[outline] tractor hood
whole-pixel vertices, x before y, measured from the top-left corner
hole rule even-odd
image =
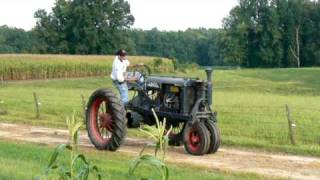
[[[175,77],[157,76],[147,76],[146,81],[147,84],[151,83],[164,84],[173,84],[177,86],[191,86],[195,83],[203,82],[195,78],[191,78]]]

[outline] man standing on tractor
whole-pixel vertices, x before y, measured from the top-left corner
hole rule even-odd
[[[113,84],[117,89],[119,91],[121,103],[124,105],[129,101],[128,87],[126,81],[133,81],[137,79],[130,79],[126,78],[126,72],[128,67],[132,67],[143,66],[143,64],[131,65],[127,58],[127,54],[125,50],[124,49],[120,49],[116,54],[116,56],[113,62],[112,69],[111,77]]]

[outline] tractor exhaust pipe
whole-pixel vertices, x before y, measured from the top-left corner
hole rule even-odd
[[[207,92],[206,94],[207,100],[210,106],[212,105],[212,92],[213,88],[212,77],[213,70],[210,66],[209,68],[206,68],[205,72],[206,70],[207,80]]]

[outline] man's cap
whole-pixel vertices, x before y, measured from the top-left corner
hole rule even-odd
[[[123,49],[121,49],[117,51],[117,55],[122,56],[126,56],[127,54],[127,52]]]

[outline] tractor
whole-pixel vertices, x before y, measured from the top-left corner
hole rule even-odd
[[[133,95],[130,101],[124,105],[122,105],[116,95],[112,90],[103,88],[95,91],[89,99],[86,112],[86,126],[90,140],[97,149],[116,151],[124,140],[128,128],[138,128],[142,124],[153,126],[156,122],[152,108],[161,121],[166,117],[166,123],[167,129],[173,128],[169,135],[169,145],[177,146],[184,145],[186,152],[195,155],[203,155],[217,152],[220,145],[220,132],[217,125],[217,113],[212,111],[211,107],[212,103],[212,68],[206,68],[207,80],[201,80],[198,78],[174,77],[154,75],[150,75],[150,68],[144,65],[144,68],[136,69],[131,69],[127,74],[128,79],[136,79],[127,83],[129,91],[133,91]]]

